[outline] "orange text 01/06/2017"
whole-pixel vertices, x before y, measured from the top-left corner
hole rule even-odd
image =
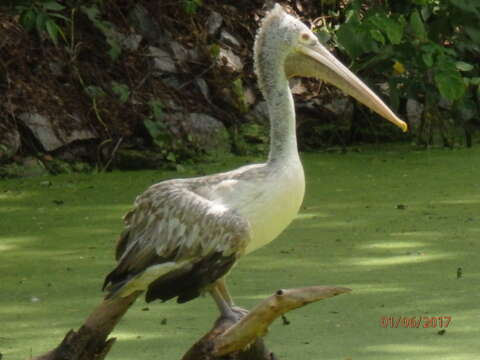
[[[382,328],[448,328],[452,320],[452,316],[380,316],[380,324]]]

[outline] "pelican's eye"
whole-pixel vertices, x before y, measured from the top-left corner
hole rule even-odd
[[[300,37],[300,39],[303,43],[307,43],[311,41],[311,37],[310,34],[306,33],[302,33]]]

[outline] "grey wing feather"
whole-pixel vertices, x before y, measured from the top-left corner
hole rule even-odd
[[[197,194],[184,185],[165,182],[153,186],[136,199],[136,208],[124,217],[127,227],[120,238],[117,249],[118,266],[106,277],[104,287],[113,295],[120,291],[124,297],[133,291],[145,289],[154,282],[156,292],[161,293],[161,286],[173,286],[160,279],[168,279],[171,274],[183,275],[182,281],[186,283],[190,282],[192,287],[201,287],[217,279],[200,279],[193,272],[199,273],[201,267],[206,268],[211,266],[210,273],[221,276],[231,267],[236,259],[243,254],[250,238],[250,227],[248,221],[234,211],[211,201]]]

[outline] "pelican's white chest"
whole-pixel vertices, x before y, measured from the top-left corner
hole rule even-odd
[[[267,244],[276,238],[291,222],[296,216],[299,210],[303,200],[305,188],[305,182],[303,169],[299,160],[287,166],[273,169],[266,178],[260,179],[251,185],[257,191],[251,192],[257,194],[256,197],[238,209],[240,213],[246,217],[250,223],[252,231],[252,238],[246,249],[246,253],[251,252]]]

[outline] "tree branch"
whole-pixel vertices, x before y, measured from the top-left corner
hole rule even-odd
[[[317,301],[352,291],[350,289],[341,287],[319,286],[309,287],[285,290],[279,290],[273,295],[263,301],[259,304],[237,323],[232,326],[215,338],[214,342],[213,355],[217,357],[235,352],[243,349],[253,342],[259,337],[263,336],[267,333],[268,327],[276,318],[289,311]]]

